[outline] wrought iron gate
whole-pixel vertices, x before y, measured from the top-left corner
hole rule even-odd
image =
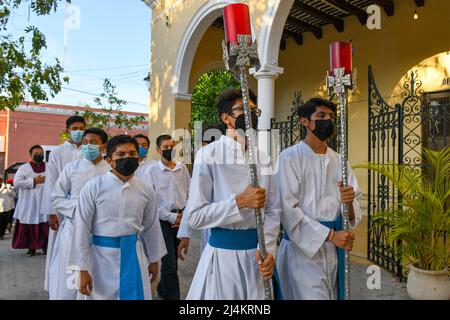
[[[305,130],[299,122],[297,111],[298,107],[304,103],[302,96],[300,91],[294,93],[294,97],[292,102],[292,106],[290,110],[290,114],[285,121],[276,122],[274,118],[271,119],[271,129],[277,129],[279,133],[280,139],[280,149],[283,150],[289,147],[298,143],[305,138],[306,134]],[[327,141],[328,146],[334,150],[338,150],[336,148],[339,144],[337,138],[339,135],[339,125],[338,121],[340,116],[336,115],[336,126],[335,130],[336,134]]]
[[[376,85],[371,66],[369,66],[368,92],[369,96],[368,103],[369,112],[368,119],[369,138],[368,145],[368,161],[384,164],[391,162],[412,166],[420,170],[422,163],[422,146],[438,151],[450,143],[450,92],[437,92],[425,94],[421,88],[422,84],[416,71],[411,72],[406,78],[401,96],[402,102],[393,107],[384,100]],[[368,258],[382,267],[404,279],[402,271],[401,243],[390,243],[386,238],[386,226],[373,226],[371,219],[373,214],[380,210],[388,210],[397,205],[400,196],[397,190],[384,176],[369,170],[368,175]]]

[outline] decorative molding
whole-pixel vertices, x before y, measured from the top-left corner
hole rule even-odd
[[[216,0],[214,1],[209,1],[200,7],[196,12],[187,26],[181,39],[179,47],[177,51],[177,56],[175,64],[174,71],[171,83],[172,87],[172,93],[176,95],[179,93],[188,93],[191,69],[194,57],[199,44],[204,34],[215,19],[222,15],[222,8],[229,4],[237,3],[237,0]]]
[[[144,3],[147,5],[152,9],[153,9],[159,4],[159,0],[144,0]]]
[[[258,48],[260,61],[261,65],[278,65],[278,57],[280,49],[279,47],[284,28],[285,23],[295,0],[275,0],[271,1],[264,14],[265,19],[258,36]]]
[[[256,71],[254,68],[250,69],[250,74],[252,74],[256,79],[265,78],[270,78],[274,79],[278,78],[279,75],[284,73],[284,68],[273,65],[264,64]]]
[[[177,100],[188,101],[190,102],[192,99],[192,94],[184,93],[177,93],[175,97]]]

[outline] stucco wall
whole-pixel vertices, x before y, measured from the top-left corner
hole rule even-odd
[[[328,47],[331,42],[352,40],[355,50],[353,65],[357,72],[357,83],[349,110],[349,159],[352,165],[367,160],[368,150],[368,64],[372,65],[376,82],[381,93],[389,101],[398,101],[398,99],[389,99],[407,71],[416,66],[423,71],[418,73],[424,75],[425,69],[435,76],[427,76],[425,90],[443,90],[441,74],[450,73],[449,59],[442,59],[437,63],[423,63],[422,60],[443,52],[450,51],[450,29],[448,25],[450,18],[450,0],[429,0],[424,7],[416,8],[414,1],[395,1],[395,15],[389,18],[382,12],[381,30],[370,30],[365,26],[361,25],[355,16],[345,19],[345,32],[339,33],[330,25],[323,28],[323,39],[318,40],[310,33],[304,34],[304,45],[298,47],[292,39],[287,40],[287,51],[280,51],[279,66],[284,67],[284,72],[276,82],[276,102],[275,117],[279,120],[285,119],[289,112],[294,91],[301,90],[304,99],[317,95],[325,95],[325,73],[329,64]],[[363,192],[367,192],[367,172],[359,169],[357,173]],[[419,13],[419,20],[413,20],[414,9]],[[433,73],[430,68],[441,69],[439,73]]]

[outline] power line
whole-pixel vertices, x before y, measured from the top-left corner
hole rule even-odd
[[[89,69],[85,69],[75,70],[63,71],[68,73],[87,72],[93,71],[112,70],[116,70],[121,69],[134,68],[146,66],[149,66],[149,64],[145,64],[141,65],[129,66],[115,67],[105,68]]]
[[[76,92],[85,94],[98,97],[101,97],[101,95],[85,91],[81,90],[74,89],[65,87],[60,87],[63,89]],[[120,99],[127,103],[149,107],[149,105],[137,102]]]

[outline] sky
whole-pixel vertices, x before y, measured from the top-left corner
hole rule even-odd
[[[64,63],[66,74],[70,79],[69,83],[63,85],[65,89],[54,98],[50,98],[48,102],[69,105],[86,105],[95,106],[93,99],[102,92],[103,80],[108,77],[117,88],[118,97],[128,102],[124,110],[148,113],[149,105],[149,96],[147,84],[142,80],[148,75],[150,58],[150,29],[151,9],[140,0],[72,0],[73,7],[68,11],[68,17],[66,38],[67,48],[64,61],[64,31],[65,3],[61,2],[56,12],[46,16],[29,15],[28,5],[22,5],[11,18],[9,30],[16,37],[22,35],[25,27],[32,24],[45,34],[48,48],[42,52],[42,60],[53,65],[56,57]]]

